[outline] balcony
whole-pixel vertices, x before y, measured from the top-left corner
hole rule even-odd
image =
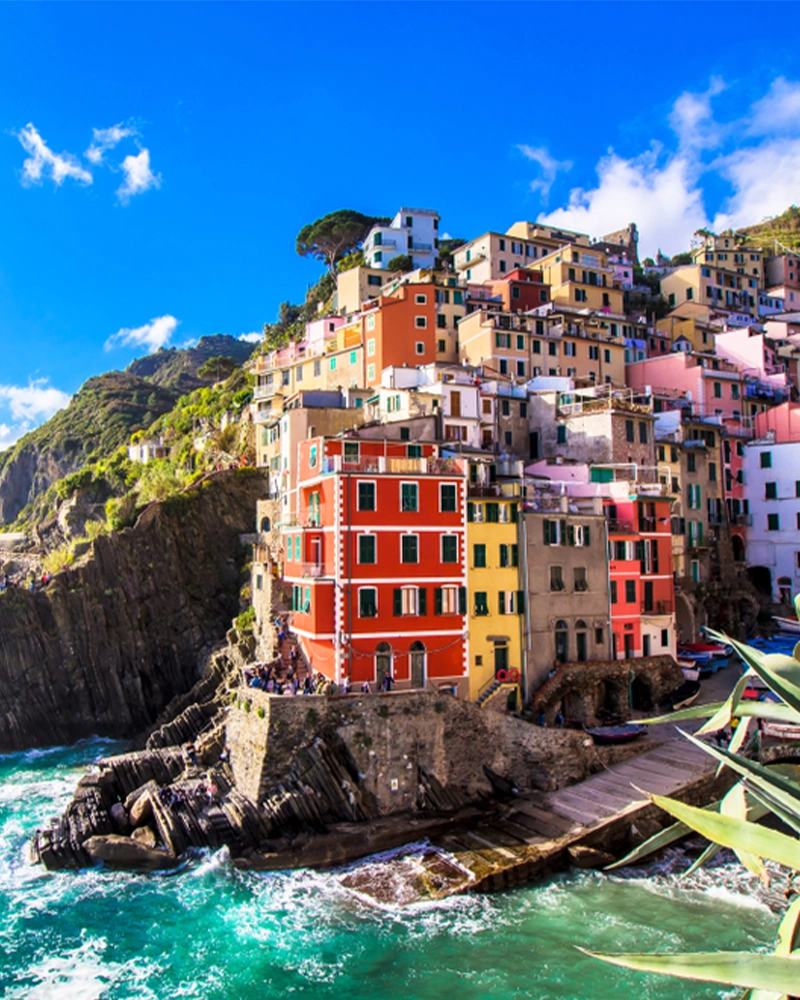
[[[323,564],[316,562],[304,562],[302,565],[302,576],[309,578],[320,578],[325,576],[325,568]]]
[[[365,247],[366,250],[373,249],[379,249],[388,248],[393,249],[397,247],[397,241],[390,238],[382,238],[379,240],[374,238],[372,241],[368,241]]]
[[[412,245],[412,240],[409,240],[408,251],[409,254],[430,252],[434,249],[432,244],[414,241]]]
[[[748,513],[741,513],[736,515],[735,520],[735,524],[739,526],[752,526],[753,520],[752,514]]]
[[[609,535],[615,534],[622,535],[633,535],[637,533],[633,520],[624,520],[608,518],[606,519]]]
[[[465,257],[456,262],[456,270],[462,270],[472,267],[479,262],[487,258],[486,252],[482,251],[471,251],[469,259]]]
[[[395,458],[382,456],[368,457],[351,462],[345,461],[341,455],[326,456],[322,462],[322,475],[341,473],[364,474],[433,475],[464,475],[466,468],[466,460],[446,458]]]
[[[640,614],[661,615],[671,614],[673,611],[672,603],[669,601],[654,601],[649,603],[641,602]]]

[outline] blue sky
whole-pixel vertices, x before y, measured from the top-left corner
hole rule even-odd
[[[281,299],[299,300],[321,268],[294,255],[294,238],[302,224],[341,206],[390,216],[402,205],[437,208],[445,232],[468,238],[524,218],[546,218],[597,235],[636,220],[644,252],[678,252],[698,225],[745,224],[800,202],[800,7],[783,3],[315,3],[137,4],[0,4],[0,449],[51,414],[85,379],[162,345],[179,345],[213,332],[247,335],[274,318]]]

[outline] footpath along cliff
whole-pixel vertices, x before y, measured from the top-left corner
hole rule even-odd
[[[89,553],[35,594],[17,586],[0,595],[0,752],[69,743],[92,735],[120,738],[134,737],[151,727],[171,700],[186,693],[197,680],[212,650],[222,642],[238,609],[243,565],[249,554],[240,544],[240,535],[251,530],[256,501],[265,491],[264,477],[253,469],[213,473],[182,492],[146,508],[132,528],[95,538]]]

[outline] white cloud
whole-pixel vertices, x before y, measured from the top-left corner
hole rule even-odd
[[[125,124],[121,123],[106,129],[93,128],[93,142],[83,155],[94,164],[98,165],[102,163],[106,152],[114,147],[125,138],[138,136],[138,130],[130,123]]]
[[[69,394],[49,385],[47,379],[29,380],[28,386],[0,385],[0,405],[9,411],[13,423],[0,423],[0,450],[9,447],[35,426],[47,420],[69,403],[70,398]]]
[[[252,332],[239,335],[238,340],[253,344],[258,343],[264,338],[263,332]]]
[[[747,132],[752,135],[773,135],[786,132],[797,132],[800,128],[800,82],[788,81],[782,76],[774,80],[768,93],[761,99],[752,105],[750,120],[747,127]]]
[[[23,162],[22,183],[25,185],[41,183],[44,176],[49,176],[58,187],[67,178],[71,178],[82,184],[88,185],[93,183],[92,174],[81,166],[76,157],[68,153],[55,154],[48,146],[32,123],[28,123],[25,127],[15,134],[25,150],[31,155]]]
[[[539,221],[600,237],[630,222],[635,222],[641,234],[641,252],[650,256],[659,248],[670,254],[684,248],[692,232],[707,223],[702,193],[695,183],[693,166],[686,157],[673,157],[661,168],[658,164],[658,150],[653,150],[634,159],[626,160],[611,152],[599,162],[597,169],[599,184],[591,190],[576,188],[571,191],[567,207],[539,216]]]
[[[148,323],[136,328],[122,328],[106,340],[104,347],[106,351],[122,346],[145,347],[151,353],[168,343],[180,322],[179,320],[169,314],[153,319]]]
[[[571,161],[560,161],[551,156],[548,150],[544,147],[533,147],[527,144],[521,144],[516,147],[527,159],[539,165],[542,176],[530,182],[530,190],[541,194],[542,198],[546,202],[553,184],[559,171],[569,171],[573,165]]]
[[[719,173],[731,183],[733,191],[712,223],[715,230],[748,225],[761,222],[766,217],[780,213],[800,200],[800,138],[764,141],[756,146],[744,148],[718,159],[714,164]]]
[[[723,139],[726,130],[714,120],[711,99],[726,89],[726,85],[720,77],[712,77],[708,89],[701,93],[683,92],[675,102],[668,118],[670,126],[677,136],[682,149],[692,148],[703,149],[717,147]]]
[[[116,192],[121,203],[127,204],[131,197],[141,194],[154,187],[159,188],[161,184],[161,174],[153,174],[150,168],[150,156],[148,148],[143,148],[137,156],[129,155],[125,157],[121,165],[126,179]]]
[[[611,150],[597,164],[598,185],[588,189],[572,188],[565,207],[538,216],[540,221],[600,236],[633,220],[640,230],[640,253],[653,256],[658,248],[670,254],[686,249],[695,230],[709,225],[716,230],[756,223],[800,201],[800,82],[778,77],[764,96],[751,104],[730,122],[718,122],[713,114],[712,100],[727,87],[721,78],[712,78],[706,91],[700,93],[684,92],[675,100],[667,120],[677,139],[672,148],[652,143],[648,151],[626,159]],[[719,198],[719,178],[730,188],[713,220],[709,220],[705,196],[710,190]]]

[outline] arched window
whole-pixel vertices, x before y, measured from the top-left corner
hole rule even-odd
[[[266,533],[270,531],[271,527],[271,522],[269,517],[266,516],[261,519],[260,531],[263,533]]]
[[[555,626],[555,638],[556,660],[559,662],[566,662],[568,658],[568,627],[566,621],[562,620],[557,620]]]
[[[410,664],[411,684],[412,688],[424,688],[426,684],[426,649],[425,644],[420,641],[414,641],[410,648]]]

